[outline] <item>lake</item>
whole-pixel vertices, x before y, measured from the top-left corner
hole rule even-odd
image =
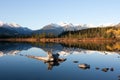
[[[85,43],[76,44],[70,45],[72,44],[68,44],[46,43],[21,43],[5,42],[1,42],[0,45],[0,80],[120,80],[120,56],[119,43],[109,44],[104,43],[102,44],[90,44],[92,43],[84,44]],[[46,57],[48,53],[49,52],[50,52],[54,55],[58,54],[57,58],[63,59],[65,60],[48,61],[48,62],[41,59],[35,58],[38,57]],[[84,65],[83,64],[89,65],[89,67],[80,67],[80,65]]]

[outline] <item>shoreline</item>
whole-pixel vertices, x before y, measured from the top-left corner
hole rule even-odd
[[[111,39],[97,38],[89,38],[79,39],[73,38],[75,39],[69,38],[43,38],[39,39],[33,38],[11,38],[7,39],[0,39],[1,43],[3,41],[16,42],[51,42],[56,43],[60,43],[64,42],[62,43],[69,42],[111,42],[118,41],[118,39]]]

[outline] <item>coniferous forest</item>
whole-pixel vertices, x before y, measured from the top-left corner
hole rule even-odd
[[[120,28],[118,27],[98,27],[96,28],[90,28],[77,31],[69,31],[63,32],[63,33],[59,35],[59,37],[64,38],[77,38],[81,39],[86,38],[101,38],[108,39],[106,38],[118,39],[120,36]]]

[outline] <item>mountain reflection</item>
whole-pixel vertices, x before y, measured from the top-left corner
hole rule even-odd
[[[113,43],[100,43],[102,44],[98,43],[81,43],[75,44],[77,43],[71,44],[63,43],[59,44],[55,43],[15,43],[4,42],[0,43],[0,56],[7,55],[15,55],[24,50],[28,50],[33,47],[39,48],[46,52],[50,51],[51,49],[53,54],[59,53],[58,54],[61,56],[66,56],[72,54],[80,54],[82,53],[87,54],[91,54],[95,52],[99,52],[98,53],[106,55],[115,53],[120,54],[119,49],[120,51],[120,45],[119,47],[120,43],[119,42]]]
[[[15,43],[9,42],[11,43],[7,42],[1,42],[0,45],[0,56],[9,55],[15,55],[21,51],[23,50],[27,50],[33,47],[31,46],[33,45],[26,43]]]

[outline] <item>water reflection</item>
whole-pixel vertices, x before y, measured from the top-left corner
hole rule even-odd
[[[26,57],[38,60],[42,61],[46,64],[48,65],[48,70],[52,70],[53,66],[59,66],[60,64],[61,63],[67,60],[65,59],[67,58],[59,58],[59,54],[58,53],[54,54],[50,51],[49,50],[46,57],[39,56],[25,55]],[[22,56],[24,56],[23,54]]]
[[[7,42],[3,42],[1,43],[0,44],[0,56],[11,55],[15,55],[21,51],[30,49],[31,47],[32,49],[32,45],[27,43],[11,43]]]
[[[13,78],[12,74],[16,74],[17,73],[22,76],[21,80],[23,79],[26,80],[26,76],[28,76],[27,74],[31,75],[29,79],[36,79],[36,76],[38,80],[49,80],[49,79],[53,80],[57,80],[56,75],[61,80],[67,80],[68,78],[67,79],[68,74],[70,75],[69,78],[69,80],[91,80],[97,80],[99,79],[95,76],[98,75],[99,75],[101,80],[117,80],[119,77],[119,72],[120,68],[119,67],[120,63],[119,60],[120,62],[119,42],[112,44],[114,43],[96,44],[91,43],[81,44],[83,43],[75,44],[67,44],[63,43],[59,44],[55,43],[45,43],[47,44],[41,43],[13,43],[3,42],[5,43],[0,43],[0,66],[1,64],[0,68],[1,74],[0,72],[0,80],[6,80],[5,77],[4,78],[2,77],[1,76],[6,76],[6,73],[10,73],[8,76],[11,77],[9,79],[11,80],[18,80],[19,76],[17,75],[16,75],[17,79],[13,79]],[[45,68],[46,64],[48,69]],[[22,70],[21,71],[22,68],[26,68]],[[16,66],[13,68],[11,67]],[[14,57],[11,56],[15,55],[14,56]],[[12,73],[9,72],[14,72],[11,74]],[[56,68],[54,67],[57,66]],[[50,70],[52,71],[47,71]],[[39,72],[39,76],[38,74]],[[59,77],[58,75],[59,73]]]
[[[115,53],[120,54],[119,49],[120,51],[120,45],[119,47],[120,43],[119,42],[113,43],[100,43],[102,44],[98,43],[99,44],[95,43],[82,43],[74,44],[76,43],[72,44],[68,44],[64,43],[59,44],[55,43],[17,43],[4,42],[0,43],[0,54],[2,57],[2,54],[11,54],[16,55],[14,54],[21,52],[19,51],[27,50],[33,47],[41,48],[42,49],[47,52],[51,50],[54,51],[51,53],[55,54],[53,53],[60,53],[60,55],[66,55],[66,56],[74,53],[78,54],[76,53],[83,53],[87,54],[85,53],[89,54],[94,53],[92,52],[97,51],[101,53],[102,54],[106,54],[104,55],[111,54]]]
[[[103,41],[105,42],[99,41],[101,42],[79,42],[69,43],[65,42],[67,43],[61,43],[63,46],[68,47],[77,48],[81,48],[91,50],[105,51],[114,51],[119,52],[120,50],[120,42],[119,41],[117,42],[109,42]]]

